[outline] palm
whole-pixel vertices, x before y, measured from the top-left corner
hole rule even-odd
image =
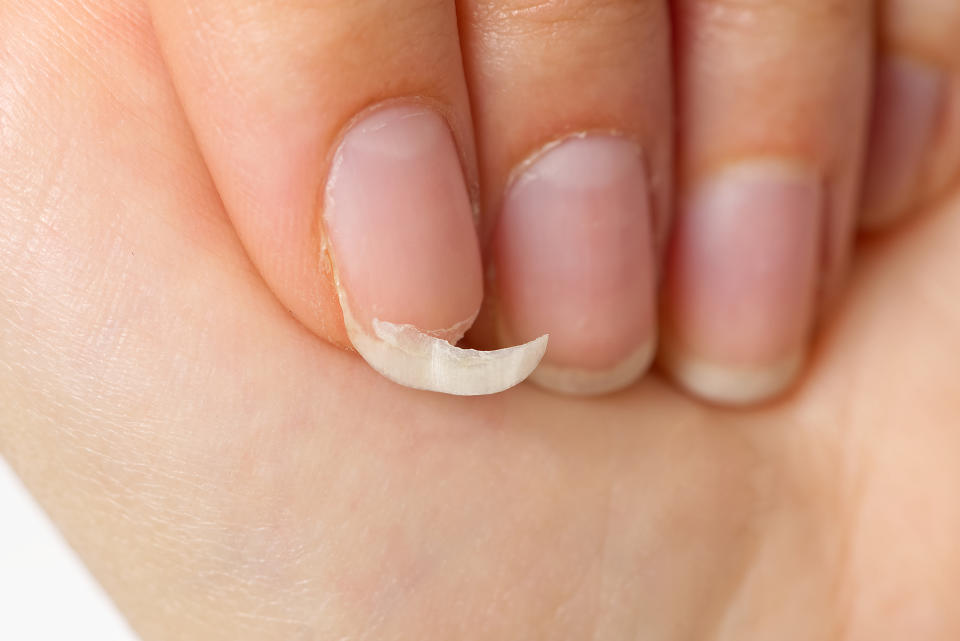
[[[958,638],[960,620],[946,620],[960,577],[958,478],[960,395],[960,274],[952,263],[960,248],[960,207],[954,207],[865,250],[851,292],[827,330],[807,379],[790,400],[750,413],[714,410],[687,399],[654,375],[626,394],[588,402],[555,397],[526,386],[496,397],[465,400],[409,391],[380,379],[358,359],[314,339],[283,310],[250,267],[228,224],[152,49],[126,40],[109,44],[111,56],[25,87],[41,118],[8,120],[13,158],[2,164],[0,256],[15,268],[0,275],[1,390],[13,390],[0,411],[2,448],[145,637],[206,638],[338,638],[364,631],[373,638],[680,639]],[[104,77],[136,77],[138,86],[107,89],[96,81],[98,64]],[[85,110],[56,95],[83,95]]]

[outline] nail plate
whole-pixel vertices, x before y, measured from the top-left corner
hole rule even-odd
[[[925,156],[932,142],[937,120],[945,99],[945,84],[943,76],[938,70],[924,63],[900,57],[886,57],[879,63],[875,102],[864,181],[863,214],[861,223],[864,228],[878,228],[886,225],[905,213],[917,191]]]
[[[613,135],[589,134],[569,138],[552,145],[530,161],[508,190],[495,235],[495,260],[501,335],[504,341],[522,341],[550,332],[550,348],[531,380],[556,391],[575,394],[601,394],[628,386],[647,369],[655,348],[655,270],[648,184],[641,150],[634,143]]]
[[[919,198],[921,205],[928,204],[932,199],[944,195],[960,176],[960,74],[954,73],[945,83],[943,106],[929,154],[926,174],[921,181]]]
[[[787,161],[763,160],[738,164],[710,177],[694,191],[681,212],[670,253],[665,295],[663,362],[679,382],[699,396],[721,403],[736,404],[758,402],[781,391],[793,380],[801,366],[814,316],[818,284],[823,201],[821,181],[815,172]]]

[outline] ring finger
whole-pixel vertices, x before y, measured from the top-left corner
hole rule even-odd
[[[662,323],[664,364],[685,388],[705,398],[724,403],[748,403],[763,400],[783,390],[798,374],[822,299],[838,287],[848,255],[867,120],[872,44],[870,0],[792,0],[784,2],[713,0],[679,0],[675,3],[680,107],[678,219],[667,267]]]

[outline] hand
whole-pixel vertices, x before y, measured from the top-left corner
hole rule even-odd
[[[960,579],[958,483],[960,388],[958,325],[960,202],[862,247],[849,292],[817,346],[807,377],[791,397],[762,409],[737,413],[705,407],[652,376],[626,393],[585,402],[523,386],[495,398],[457,399],[403,389],[380,378],[354,356],[322,343],[279,304],[235,237],[156,49],[149,20],[134,4],[62,2],[0,10],[4,47],[0,137],[0,447],[146,640],[315,638],[478,639],[956,639],[960,626],[953,604]]]
[[[768,2],[629,0],[391,0],[282,2],[278,0],[149,0],[167,66],[224,206],[253,262],[279,300],[311,331],[335,343],[354,346],[376,367],[394,378],[407,369],[376,349],[373,319],[411,326],[455,341],[484,306],[470,339],[485,347],[516,345],[550,333],[549,350],[533,380],[551,389],[585,395],[624,388],[646,371],[659,343],[663,364],[691,392],[724,403],[752,403],[781,393],[800,374],[814,329],[843,288],[862,190],[865,225],[880,227],[941,192],[960,172],[960,7],[955,0],[791,0]],[[349,333],[345,334],[340,304],[347,304]],[[659,311],[655,292],[662,281],[664,296]]]

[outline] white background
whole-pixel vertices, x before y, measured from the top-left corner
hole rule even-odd
[[[0,457],[0,641],[137,641],[135,637],[100,587],[90,575],[4,461]]]

